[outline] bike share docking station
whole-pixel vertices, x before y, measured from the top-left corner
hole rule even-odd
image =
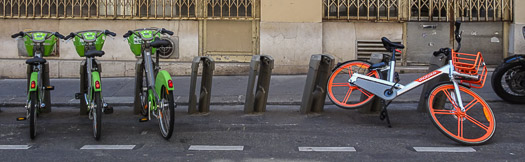
[[[312,55],[310,59],[309,68],[304,89],[300,111],[302,113],[318,113],[322,112],[324,107],[327,91],[327,84],[334,65],[335,60],[333,56],[321,54]]]
[[[215,68],[214,60],[210,57],[206,56],[198,56],[193,59],[191,69],[191,77],[188,107],[188,114],[204,113],[208,113],[210,110],[211,91],[212,83],[213,72]],[[202,73],[200,90],[200,94],[198,96],[196,93],[197,78],[199,65],[202,61]],[[198,108],[197,105],[197,97],[198,99]]]
[[[84,94],[87,90],[88,86],[90,83],[86,83],[87,79],[87,73],[86,69],[87,64],[85,60],[83,60],[80,65],[80,94]],[[86,100],[84,99],[83,95],[82,96],[78,96],[80,100],[80,115],[88,115],[87,106]],[[98,72],[100,73],[102,72],[102,68],[100,63],[98,60],[94,60],[93,62],[93,66],[96,67]]]
[[[250,64],[250,69],[248,83],[247,87],[246,98],[244,108],[244,113],[258,113],[266,111],[266,107],[272,70],[274,67],[274,60],[271,56],[265,55],[256,55],[252,57]],[[255,82],[257,76],[257,85]],[[255,93],[253,92],[255,87]]]

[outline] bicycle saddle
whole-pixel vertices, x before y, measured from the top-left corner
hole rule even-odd
[[[169,41],[157,38],[158,39],[154,39],[156,40],[152,42],[151,43],[150,45],[155,48],[157,48],[165,46],[169,46],[171,43]]]
[[[104,55],[105,53],[104,51],[92,50],[89,51],[85,53],[85,57],[93,57],[97,56],[100,57]]]
[[[404,49],[404,45],[397,43],[391,42],[388,38],[384,37],[382,37],[381,40],[385,48],[390,52],[391,52],[396,49]]]
[[[41,64],[47,63],[46,62],[46,60],[42,58],[38,57],[36,57],[26,60],[26,64],[36,65]]]

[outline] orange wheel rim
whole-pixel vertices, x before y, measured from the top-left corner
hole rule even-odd
[[[454,85],[444,85],[446,86],[441,86],[432,92],[432,93],[429,97],[429,101],[428,105],[430,109],[430,113],[433,119],[438,127],[449,135],[459,140],[469,142],[481,142],[486,140],[493,134],[495,127],[493,114],[489,107],[483,99],[476,94],[470,90],[460,86],[460,91],[464,93],[471,96],[473,99],[469,101],[463,101],[464,103],[465,112],[462,112],[457,104],[450,102],[455,100],[454,96],[449,93],[449,90],[454,90]],[[451,104],[452,109],[435,109],[433,101],[436,95],[441,92],[445,93],[446,98],[446,102]],[[454,117],[457,121],[456,129],[450,129],[444,126],[437,116],[445,116],[447,115]],[[465,137],[465,124],[472,125],[467,128],[474,128],[483,132],[481,136],[472,138]],[[475,105],[480,105],[482,110],[483,116],[475,118],[468,114],[473,109]],[[481,120],[484,118],[487,120],[483,122]],[[455,133],[450,131],[457,131]]]
[[[375,95],[367,91],[356,86],[352,86],[347,82],[351,77],[354,72],[354,67],[359,67],[357,68],[367,70],[371,65],[361,62],[353,62],[355,63],[350,63],[336,69],[333,73],[329,80],[328,85],[328,94],[332,101],[339,105],[347,107],[354,107],[359,106],[367,102],[372,99]],[[347,103],[350,97],[353,92],[360,92],[366,96],[366,98],[358,103]],[[334,80],[339,74],[344,69],[348,70],[348,78],[346,78],[345,82],[338,82],[334,83]],[[341,88],[347,91],[343,97],[334,96],[334,88]],[[367,75],[373,77],[379,78],[377,71],[367,72],[366,76]]]

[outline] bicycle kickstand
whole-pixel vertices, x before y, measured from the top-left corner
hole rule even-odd
[[[387,108],[392,101],[389,101],[389,102],[385,104],[385,100],[382,100],[383,108],[380,114],[380,118],[381,120],[385,120],[386,118],[387,123],[389,128],[393,128],[392,127],[388,114]]]

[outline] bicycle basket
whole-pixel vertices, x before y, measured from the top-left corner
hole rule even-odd
[[[477,80],[468,79],[464,78],[460,78],[460,83],[466,84],[467,85],[473,88],[482,88],[484,85],[488,71],[481,53],[474,54],[460,53],[452,51],[452,59],[455,70],[456,71],[463,74],[478,76],[479,79]]]

